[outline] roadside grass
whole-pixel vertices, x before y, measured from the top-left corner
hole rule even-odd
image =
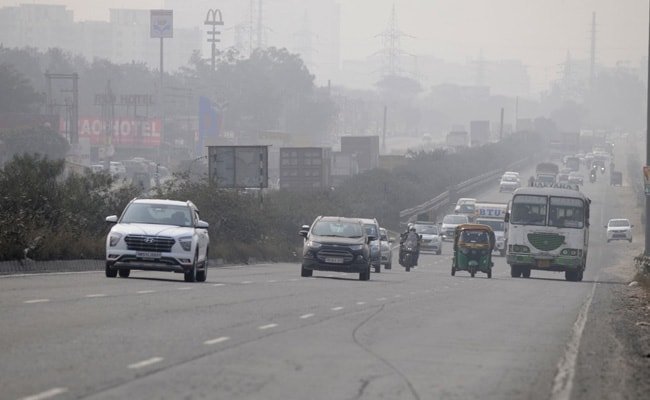
[[[650,293],[650,258],[641,253],[641,254],[634,258],[635,266],[636,270],[635,279],[646,291],[646,292]]]

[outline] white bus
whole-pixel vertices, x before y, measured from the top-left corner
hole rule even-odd
[[[515,190],[506,217],[508,224],[507,261],[511,268],[511,277],[530,277],[531,270],[538,270],[564,272],[566,281],[581,281],[586,267],[589,235],[589,217],[590,199],[577,190],[548,187],[528,187]]]

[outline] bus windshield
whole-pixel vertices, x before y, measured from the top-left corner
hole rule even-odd
[[[550,197],[549,218],[549,226],[552,226],[560,228],[578,228],[580,229],[584,227],[584,218],[585,216],[583,200],[577,198],[557,197]]]
[[[535,225],[544,226],[546,222],[547,210],[547,196],[527,195],[519,195],[514,197],[513,202],[510,222],[513,224],[528,225]]]

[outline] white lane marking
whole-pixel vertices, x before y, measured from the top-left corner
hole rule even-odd
[[[289,279],[290,282],[295,282],[299,280],[295,278],[293,279]]]
[[[216,283],[218,284],[213,284],[214,287],[218,287],[223,286],[225,285],[222,283]]]
[[[276,280],[268,280],[267,283],[275,283],[278,281]]]
[[[410,295],[414,295],[417,293],[414,291],[409,292]]]
[[[84,297],[89,298],[94,298],[105,297],[108,295],[104,294],[89,294]]]
[[[164,359],[161,357],[155,357],[135,363],[129,365],[128,368],[131,369],[137,369],[149,366],[157,363],[162,361]]]
[[[224,342],[229,340],[230,338],[225,336],[223,337],[221,337],[205,341],[204,344],[208,345],[212,345]]]
[[[254,283],[252,281],[242,281],[241,284],[247,284]]]
[[[316,314],[310,313],[309,314],[305,314],[299,317],[302,319],[305,319],[313,317]]]
[[[273,328],[278,326],[277,324],[273,323],[271,324],[260,326],[257,328],[260,330],[265,330]]]
[[[388,300],[384,297],[380,297],[382,298],[377,298],[377,301],[383,301]]]
[[[177,290],[190,290],[194,288],[191,287],[181,287],[177,288]]]
[[[360,301],[355,304],[359,305],[363,305],[367,303],[366,302]]]
[[[47,299],[34,299],[30,300],[24,301],[25,304],[29,304],[42,303],[48,302],[51,300]]]
[[[341,306],[337,307],[331,308],[332,311],[338,311],[344,309],[344,307],[339,307]]]
[[[577,358],[583,331],[587,321],[589,309],[594,296],[598,277],[596,277],[595,282],[592,287],[591,293],[581,308],[577,318],[573,326],[571,338],[567,344],[563,357],[558,364],[558,370],[555,377],[551,396],[551,400],[570,400],[576,366]]]
[[[49,390],[48,390],[41,393],[21,398],[21,400],[44,400],[67,392],[69,390],[66,388],[54,388]]]
[[[155,293],[155,291],[153,290],[143,290],[136,292],[139,294],[146,294]]]
[[[59,275],[82,274],[93,274],[104,273],[103,268],[102,271],[90,271],[68,272],[61,272],[39,273],[18,274],[4,275],[0,275],[0,279],[7,278],[12,278],[27,277],[36,276]]]
[[[393,297],[397,298],[401,298],[403,296],[401,294],[397,294]]]

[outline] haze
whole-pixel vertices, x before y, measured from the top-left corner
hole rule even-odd
[[[526,0],[400,0],[264,0],[265,25],[268,45],[292,48],[292,41],[301,28],[292,22],[301,20],[305,14],[312,23],[312,30],[318,27],[318,3],[340,4],[340,63],[350,60],[362,60],[380,51],[382,44],[378,34],[387,29],[392,5],[395,4],[399,29],[410,37],[402,37],[401,45],[407,60],[403,61],[407,69],[413,69],[413,57],[433,57],[452,63],[470,64],[482,58],[489,61],[508,60],[520,60],[529,73],[531,93],[547,90],[549,82],[558,78],[568,53],[575,60],[587,60],[590,56],[592,11],[596,13],[596,62],[607,67],[618,65],[638,68],[644,65],[647,49],[648,6],[646,0]],[[108,20],[108,8],[177,8],[180,3],[186,11],[176,10],[176,21],[197,21],[196,26],[203,29],[201,16],[207,7],[219,7],[225,14],[224,46],[232,42],[232,28],[248,19],[249,0],[226,0],[212,3],[201,0],[176,1],[172,0],[50,0],[42,3],[66,5],[73,10],[75,20]],[[319,45],[327,35],[312,31],[314,52],[318,53]],[[12,6],[27,2],[12,0],[0,0],[0,6]],[[190,11],[198,13],[196,18],[181,15]],[[321,81],[332,77],[321,76]],[[208,47],[204,43],[204,54]]]

